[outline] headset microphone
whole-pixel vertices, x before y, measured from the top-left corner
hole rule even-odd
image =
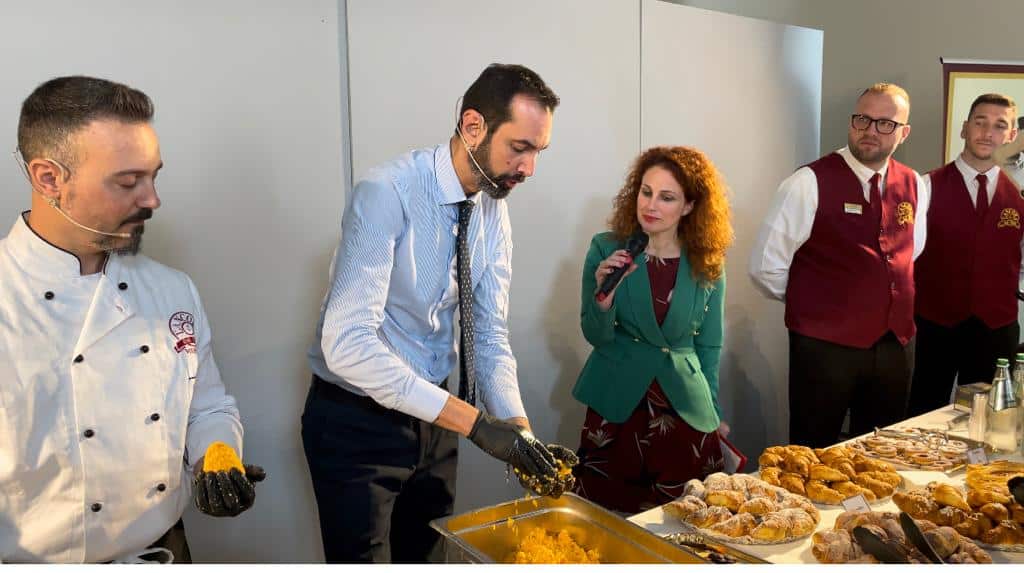
[[[109,237],[129,239],[134,236],[130,233],[112,233],[98,230],[84,225],[76,221],[61,209],[56,199],[51,197],[46,199],[47,203],[71,223],[81,229],[97,234]],[[20,148],[16,148],[12,154],[14,159],[30,184],[32,183],[27,164],[21,152]],[[60,167],[62,176],[66,172],[70,173],[70,170],[57,160],[47,158],[46,160]]]
[[[66,219],[74,225],[84,230],[101,235],[110,237],[129,239],[134,236],[130,233],[112,233],[98,230],[84,225],[78,222],[73,219],[59,207],[56,199],[52,198],[48,198],[47,201],[49,205],[55,209]]]
[[[475,158],[466,141],[464,138],[460,127],[457,127],[456,129],[461,141],[462,141],[467,152],[473,163],[481,174],[494,189],[498,189],[499,187],[486,173],[481,167]]]

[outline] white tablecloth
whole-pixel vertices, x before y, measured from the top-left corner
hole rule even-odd
[[[803,540],[777,545],[749,545],[731,544],[735,548],[774,563],[817,563],[811,551],[812,541],[809,537]],[[629,521],[635,523],[656,534],[666,534],[684,531],[678,520],[666,515],[660,507],[628,517]],[[947,431],[947,422],[962,412],[954,412],[951,406],[894,424],[891,428],[906,428],[915,427]],[[950,477],[941,472],[907,471],[898,471],[904,478],[908,488],[921,487],[932,481],[941,481],[962,486],[965,475],[962,471]],[[818,530],[831,529],[843,509],[818,505],[821,516]],[[1024,553],[1013,553],[989,550],[995,563],[1024,563]],[[900,511],[890,499],[871,506],[875,511]],[[996,457],[1019,461],[1023,460],[1019,454],[1012,455],[1001,455]],[[949,432],[950,434],[966,437],[966,427]],[[757,451],[752,461],[756,464]]]

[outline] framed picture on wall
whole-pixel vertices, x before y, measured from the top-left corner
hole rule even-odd
[[[1010,96],[1018,104],[1018,116],[1020,116],[1024,105],[1024,62],[971,60],[942,58],[944,95],[943,163],[948,163],[957,157],[963,148],[963,141],[960,136],[962,126],[975,98],[985,93],[999,93]],[[1024,185],[1024,155],[1017,155],[1013,163],[1007,166],[1006,171],[1012,174],[1018,185]]]

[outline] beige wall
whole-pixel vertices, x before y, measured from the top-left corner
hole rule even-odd
[[[920,171],[929,171],[942,163],[943,96],[940,57],[979,59],[1023,60],[1019,30],[1024,11],[1022,0],[989,0],[979,3],[962,0],[859,0],[852,2],[833,0],[672,0],[679,4],[821,29],[824,33],[821,148],[824,152],[845,145],[847,117],[860,90],[876,81],[891,81],[906,87],[912,98],[911,124],[913,133],[895,157]],[[757,109],[756,102],[752,102],[752,114],[770,112]]]

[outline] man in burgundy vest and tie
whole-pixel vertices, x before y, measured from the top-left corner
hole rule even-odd
[[[1021,215],[1024,211],[1024,199],[993,159],[993,150],[1016,138],[1016,105],[1012,99],[1002,94],[983,94],[974,100],[960,134],[966,144],[958,159],[928,174],[932,199],[928,214],[928,244],[915,265],[915,321],[919,332],[909,414],[920,414],[948,404],[955,379],[961,384],[992,380],[997,358],[1012,358],[1019,339],[1018,300],[1022,253]]]
[[[850,432],[854,435],[898,421],[905,416],[913,359],[913,264],[925,241],[928,195],[919,174],[890,157],[909,134],[909,97],[904,89],[892,84],[878,83],[865,90],[858,99],[848,132],[848,146],[800,168],[781,184],[752,254],[749,272],[756,286],[769,296],[786,302],[785,320],[790,340],[789,404],[790,408],[790,442],[820,448],[837,442],[846,412],[850,410]]]

